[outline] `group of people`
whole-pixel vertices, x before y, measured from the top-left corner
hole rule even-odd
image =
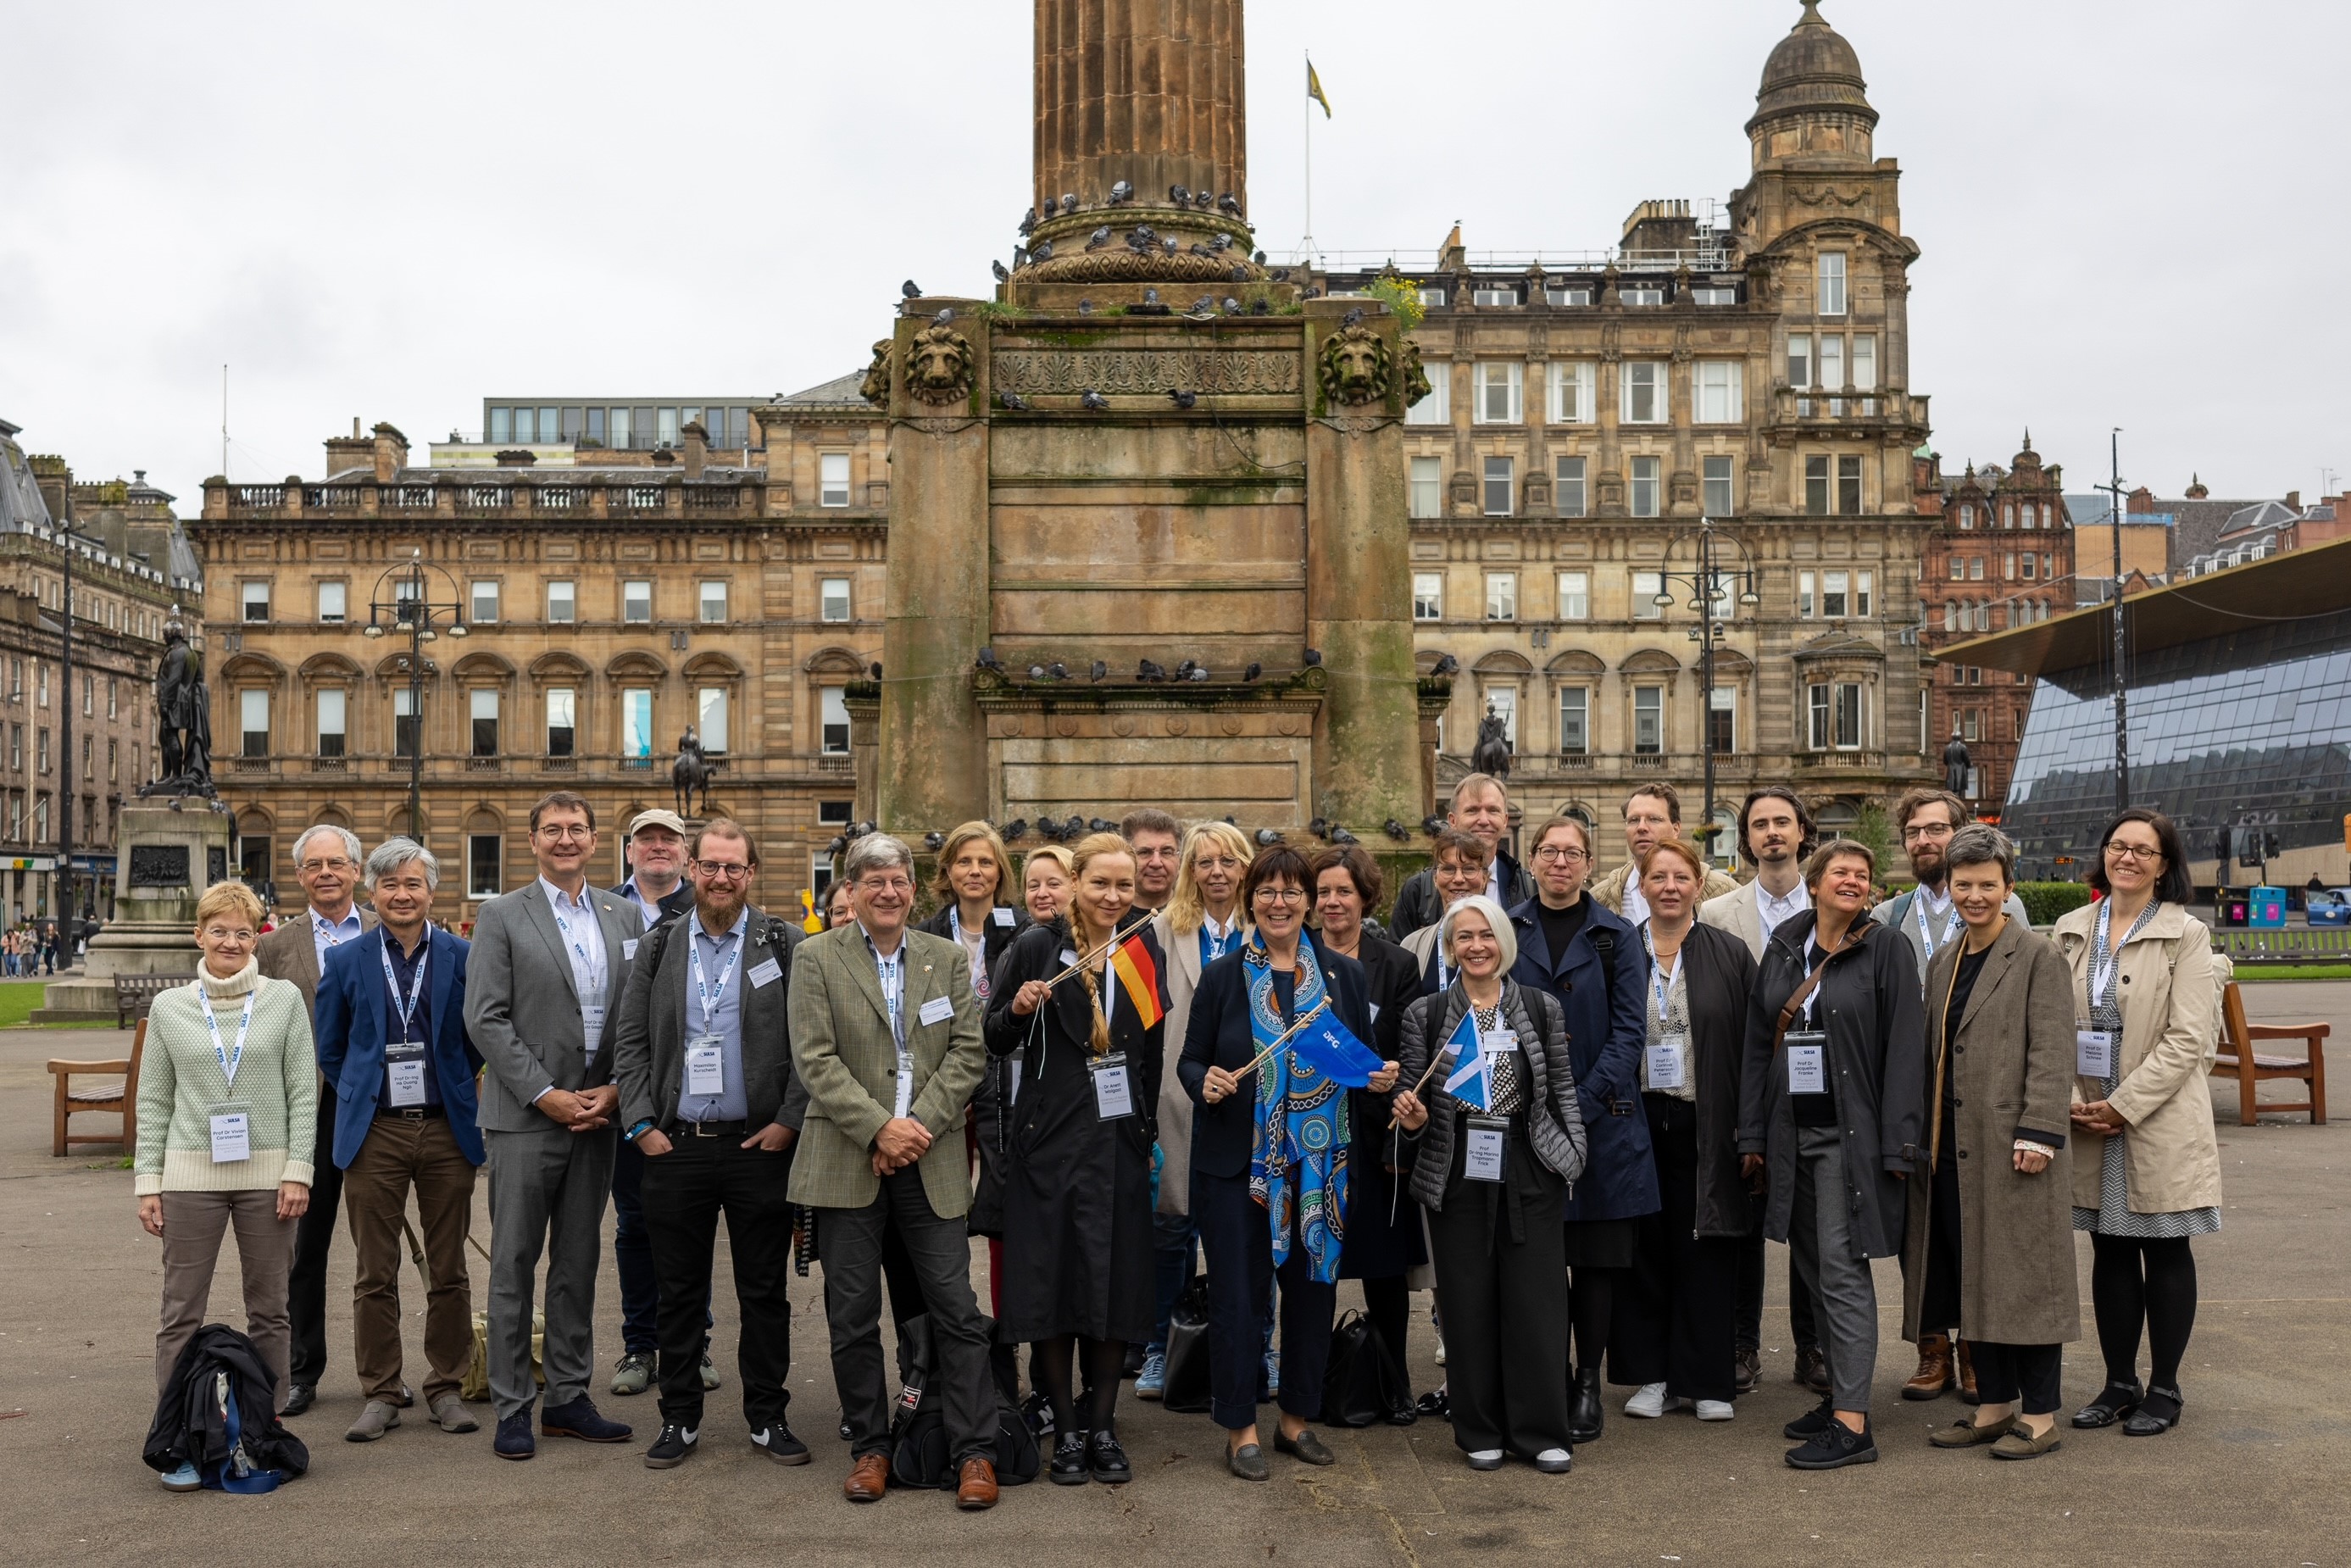
[[[57,973],[58,936],[54,924],[35,925],[28,922],[9,928],[0,935],[0,973],[10,978]]]
[[[427,1284],[421,1403],[443,1432],[477,1429],[459,1387],[474,1346],[467,1239],[478,1171],[490,1180],[486,1362],[497,1456],[524,1461],[544,1437],[620,1444],[635,1434],[596,1406],[591,1326],[608,1197],[624,1327],[611,1394],[659,1393],[647,1466],[673,1469],[697,1453],[706,1426],[716,1224],[726,1216],[739,1321],[736,1367],[751,1445],[783,1465],[811,1457],[788,1423],[795,1252],[819,1259],[851,1501],[876,1501],[892,1484],[895,1392],[878,1328],[885,1293],[904,1360],[914,1343],[958,1506],[993,1505],[1023,1345],[1044,1474],[1061,1485],[1130,1481],[1117,1400],[1164,1396],[1177,1299],[1205,1272],[1208,1406],[1236,1477],[1270,1475],[1259,1405],[1276,1404],[1271,1450],[1316,1467],[1339,1282],[1358,1282],[1374,1355],[1404,1366],[1414,1290],[1430,1289],[1442,1386],[1419,1397],[1475,1468],[1562,1472],[1605,1428],[1604,1385],[1630,1387],[1625,1416],[1725,1421],[1760,1382],[1765,1239],[1790,1245],[1793,1375],[1819,1401],[1785,1426],[1798,1469],[1869,1462],[1879,1321],[1870,1260],[1899,1258],[1917,1399],[1956,1389],[1974,1408],[1932,1441],[2023,1459],[2057,1448],[2063,1344],[2079,1336],[2072,1231],[2088,1230],[2105,1385],[2070,1424],[2154,1436],[2176,1425],[2197,1289],[2189,1238],[2218,1228],[2218,1159],[2202,1079],[2217,992],[2176,829],[2154,811],[2122,811],[2104,832],[2090,878],[2101,897],[2038,936],[2014,894],[2014,848],[1944,791],[1914,790],[1896,812],[1914,886],[1886,902],[1870,849],[1818,833],[1792,790],[1758,789],[1739,812],[1740,883],[1684,839],[1676,791],[1649,784],[1624,803],[1627,863],[1596,880],[1591,828],[1568,813],[1530,825],[1527,864],[1512,857],[1504,784],[1474,773],[1457,786],[1431,858],[1386,906],[1381,866],[1358,844],[1258,846],[1233,826],[1138,809],[1113,831],[1012,857],[985,821],[944,835],[927,889],[906,843],[878,832],[852,842],[810,931],[748,904],[759,852],[741,824],[644,811],[627,826],[628,882],[590,887],[599,830],[587,800],[556,790],[530,813],[534,880],[481,906],[469,944],[432,923],[440,865],[423,845],[316,826],[294,848],[308,912],[265,937],[260,901],[235,882],[208,889],[198,909],[199,977],[153,1004],[134,1161],[141,1221],[164,1242],[159,1387],[201,1325],[223,1232],[237,1229],[250,1334],[289,1418],[311,1408],[326,1363],[325,1265],[340,1212],[357,1254],[353,1354],[365,1400],[346,1437],[380,1440],[414,1406],[400,1327],[403,1214],[414,1196]],[[1359,1071],[1296,1043],[1310,1031],[1361,1043]],[[987,1241],[987,1311],[968,1266],[972,1236]]]

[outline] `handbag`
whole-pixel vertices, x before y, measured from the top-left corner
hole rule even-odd
[[[1364,1312],[1351,1308],[1332,1328],[1323,1390],[1322,1420],[1332,1426],[1359,1428],[1383,1422],[1392,1425],[1411,1425],[1417,1417],[1406,1376],[1375,1325]]]
[[[1180,1414],[1206,1414],[1212,1406],[1207,1286],[1205,1281],[1196,1273],[1183,1290],[1172,1308],[1165,1350],[1166,1366],[1162,1402],[1165,1409]]]

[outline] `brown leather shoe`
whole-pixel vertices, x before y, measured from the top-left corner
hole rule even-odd
[[[1823,1354],[1817,1345],[1799,1345],[1797,1351],[1792,1380],[1808,1387],[1815,1393],[1824,1395],[1830,1392],[1831,1382]]]
[[[985,1458],[974,1458],[964,1461],[960,1468],[956,1506],[964,1511],[985,1511],[996,1505],[998,1496],[998,1488],[992,1462]]]
[[[888,1465],[886,1457],[881,1454],[867,1454],[857,1458],[842,1490],[846,1499],[853,1502],[870,1502],[878,1500],[884,1495],[888,1481]]]
[[[1965,1340],[1955,1340],[1956,1381],[1959,1399],[1966,1405],[1974,1406],[1981,1403],[1970,1347]]]
[[[1952,1341],[1943,1333],[1925,1333],[1917,1340],[1918,1362],[1916,1373],[1902,1387],[1901,1396],[1905,1400],[1922,1401],[1938,1398],[1953,1385]]]

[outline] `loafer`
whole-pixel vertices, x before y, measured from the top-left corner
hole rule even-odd
[[[365,1405],[360,1416],[347,1430],[344,1436],[347,1441],[357,1443],[379,1440],[388,1430],[399,1425],[400,1416],[398,1406],[388,1401],[371,1399]]]
[[[1114,1432],[1105,1430],[1092,1434],[1090,1441],[1090,1458],[1092,1479],[1099,1483],[1110,1485],[1123,1485],[1134,1479],[1131,1463]]]
[[[286,1401],[279,1414],[282,1418],[298,1416],[309,1411],[316,1402],[317,1391],[315,1385],[297,1383],[290,1385]]]
[[[528,1460],[535,1456],[535,1439],[531,1427],[531,1411],[527,1407],[513,1415],[499,1419],[494,1439],[494,1451],[498,1458],[513,1460]]]
[[[643,1463],[648,1469],[663,1469],[674,1468],[682,1464],[695,1452],[698,1447],[698,1431],[671,1421],[663,1425],[657,1437],[643,1457]]]
[[[1626,1416],[1644,1419],[1662,1417],[1667,1408],[1667,1384],[1659,1382],[1643,1385],[1625,1402],[1624,1412]]]
[[[859,1456],[843,1485],[843,1496],[852,1502],[868,1503],[879,1500],[884,1494],[888,1482],[888,1463],[885,1455],[877,1453]]]
[[[1573,1464],[1572,1452],[1566,1448],[1556,1448],[1545,1449],[1538,1453],[1531,1462],[1539,1472],[1548,1474],[1565,1474],[1571,1471]]]
[[[2160,1435],[2177,1426],[2184,1414],[2184,1401],[2178,1390],[2150,1387],[2137,1411],[2124,1424],[2125,1436],[2142,1437]]]
[[[190,1492],[202,1490],[202,1480],[200,1473],[193,1462],[184,1461],[159,1476],[160,1482],[164,1490],[175,1492]]]
[[[1798,1448],[1786,1452],[1785,1460],[1791,1467],[1809,1470],[1831,1469],[1856,1464],[1876,1462],[1878,1455],[1873,1433],[1866,1429],[1857,1434],[1832,1416],[1826,1427]]]
[[[2053,1421],[2048,1431],[2038,1437],[2033,1437],[2020,1424],[2011,1424],[2010,1429],[1991,1447],[1992,1458],[2006,1460],[2029,1459],[2054,1450],[2061,1446],[2058,1427]]]
[[[2095,1429],[2112,1426],[2134,1414],[2141,1405],[2144,1396],[2142,1389],[2135,1383],[2126,1385],[2110,1384],[2094,1400],[2074,1414],[2071,1424],[2077,1429]]]
[[[1735,1394],[1742,1395],[1753,1392],[1760,1384],[1761,1373],[1759,1348],[1750,1346],[1738,1349],[1735,1359]]]
[[[654,1372],[653,1356],[645,1353],[631,1352],[623,1354],[615,1364],[613,1375],[610,1385],[610,1392],[616,1396],[632,1396],[644,1393],[652,1383]]]
[[[751,1440],[756,1448],[778,1464],[798,1467],[810,1462],[811,1456],[806,1445],[795,1437],[785,1423],[778,1421],[769,1427],[751,1433]]]
[[[479,1429],[478,1421],[470,1414],[459,1394],[449,1393],[432,1402],[431,1410],[432,1418],[444,1433],[459,1434],[475,1432]]]
[[[718,1390],[722,1385],[722,1380],[716,1369],[711,1356],[705,1353],[700,1360],[699,1375],[702,1388],[705,1393]]]
[[[539,1431],[544,1436],[569,1436],[588,1442],[611,1444],[625,1442],[633,1434],[631,1427],[603,1418],[588,1397],[584,1396],[563,1406],[547,1408],[541,1414]]]
[[[1053,1448],[1048,1469],[1048,1479],[1055,1485],[1082,1485],[1089,1479],[1090,1466],[1086,1434],[1075,1430],[1061,1434]]]
[[[1165,1377],[1165,1355],[1164,1350],[1154,1348],[1145,1353],[1143,1364],[1136,1375],[1134,1391],[1136,1397],[1155,1401],[1163,1398]]]
[[[2015,1418],[2011,1416],[1987,1425],[1979,1425],[1970,1420],[1963,1419],[1935,1429],[1929,1435],[1929,1442],[1938,1448],[1954,1449],[1997,1443],[2015,1426]]]
[[[1465,1452],[1467,1465],[1473,1470],[1485,1471],[1498,1470],[1503,1466],[1505,1455],[1502,1449],[1482,1449]]]
[[[1818,1435],[1828,1426],[1834,1424],[1834,1406],[1829,1397],[1825,1396],[1812,1409],[1785,1424],[1782,1435],[1790,1439],[1805,1440]]]
[[[1228,1469],[1233,1475],[1245,1480],[1261,1482],[1269,1480],[1270,1468],[1260,1445],[1250,1443],[1228,1452]]]
[[[976,1457],[963,1460],[959,1468],[956,1503],[958,1510],[975,1511],[992,1509],[998,1500],[999,1490],[992,1460]]]
[[[1275,1439],[1276,1451],[1295,1457],[1302,1462],[1315,1467],[1328,1467],[1336,1463],[1336,1456],[1322,1442],[1311,1428],[1303,1429],[1293,1438],[1277,1434]]]

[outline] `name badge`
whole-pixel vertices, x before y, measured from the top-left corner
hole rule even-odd
[[[761,988],[779,979],[781,971],[777,960],[771,957],[747,970],[746,977],[748,983],[753,988]]]
[[[1104,1121],[1132,1116],[1134,1113],[1127,1061],[1123,1054],[1115,1052],[1090,1063],[1099,1118]]]
[[[1506,1123],[1489,1119],[1473,1117],[1467,1122],[1464,1128],[1465,1143],[1464,1175],[1466,1179],[1498,1183],[1503,1180],[1503,1149]]]
[[[243,1162],[251,1158],[251,1142],[249,1113],[244,1110],[224,1110],[212,1113],[209,1119],[213,1163],[219,1164]]]
[[[590,1042],[590,1051],[593,1050],[595,1040],[600,1038],[606,1019],[608,1008],[601,1004],[582,1004],[581,1016],[584,1034]]]
[[[1687,1046],[1684,1033],[1667,1033],[1646,1046],[1645,1061],[1647,1087],[1653,1090],[1667,1091],[1682,1089],[1685,1083]]]
[[[914,1091],[914,1075],[911,1068],[902,1068],[897,1071],[894,1102],[893,1117],[903,1119],[909,1115]]]
[[[639,938],[623,938],[621,945],[623,962],[634,959],[639,946]]]
[[[724,1093],[723,1042],[717,1036],[703,1036],[690,1042],[685,1052],[685,1087],[688,1096],[715,1097]]]
[[[2112,1031],[2091,1029],[2077,1029],[2077,1073],[2087,1078],[2103,1080],[2115,1074],[2115,1036]]]
[[[1016,1056],[1009,1061],[1009,1081],[1008,1102],[1017,1104],[1022,1080],[1023,1063],[1019,1057]]]
[[[949,1020],[953,1015],[953,1005],[951,999],[946,997],[936,997],[924,1003],[918,1011],[918,1022],[925,1027]]]
[[[1497,1030],[1479,1033],[1481,1054],[1490,1057],[1514,1052],[1519,1047],[1515,1031],[1508,1030]]]
[[[1011,928],[1015,923],[1015,914],[1010,908],[998,906],[992,911],[992,917],[994,924],[1001,927]]]
[[[1820,1032],[1791,1032],[1783,1038],[1788,1064],[1788,1091],[1790,1094],[1821,1094],[1829,1092],[1825,1058],[1827,1036]]]
[[[396,1108],[420,1107],[425,1104],[424,1065],[421,1060],[391,1061],[387,1063],[391,1106]]]

